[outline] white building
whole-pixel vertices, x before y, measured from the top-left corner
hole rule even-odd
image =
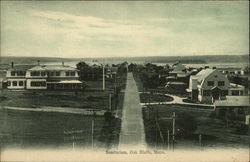
[[[63,64],[61,65],[37,65],[39,66],[30,65],[14,66],[14,64],[12,64],[12,68],[7,71],[7,75],[6,76],[8,83],[8,89],[37,89],[35,90],[49,89],[53,90],[54,89],[82,89],[84,85],[81,81],[79,81],[78,71],[77,69]]]
[[[233,84],[231,84],[226,76],[217,70],[215,69],[205,69],[194,75],[190,76],[189,87],[186,91],[190,93],[190,98],[193,100],[197,100],[204,103],[212,103],[216,100],[221,100],[226,99],[227,94],[228,95],[244,95],[244,86],[237,86],[237,87]]]

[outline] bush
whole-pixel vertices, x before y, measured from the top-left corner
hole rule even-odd
[[[242,135],[246,135],[249,134],[249,126],[244,124],[240,124],[236,129],[235,133],[238,134]]]
[[[0,101],[3,101],[7,99],[8,98],[4,96],[0,96]]]

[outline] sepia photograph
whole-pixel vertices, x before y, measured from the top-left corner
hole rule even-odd
[[[173,162],[249,162],[249,138],[250,134],[249,123],[250,114],[249,105],[250,83],[249,60],[249,0],[215,1],[188,1],[184,0],[146,1],[76,1],[58,0],[52,1],[34,0],[28,1],[0,0],[0,151],[0,162],[52,162],[92,162],[130,162],[158,161]]]

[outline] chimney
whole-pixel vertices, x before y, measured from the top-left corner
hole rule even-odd
[[[62,60],[62,66],[64,66],[64,62]]]
[[[37,60],[38,66],[40,66],[40,60]]]
[[[11,68],[14,68],[14,62],[12,60],[11,64]]]

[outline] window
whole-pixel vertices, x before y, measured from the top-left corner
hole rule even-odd
[[[218,86],[225,86],[225,82],[223,81],[218,81]]]
[[[36,87],[45,87],[46,86],[46,82],[44,81],[32,81],[31,84],[31,86]]]
[[[11,76],[15,76],[16,71],[15,73],[15,71],[11,71]]]
[[[55,72],[54,71],[50,71],[52,72],[49,72],[50,77],[51,76],[55,76]]]
[[[11,86],[11,82],[9,80],[8,82],[8,86]]]
[[[24,85],[23,81],[19,81],[19,86],[23,86]]]
[[[70,73],[71,76],[75,76],[75,72],[74,71]]]
[[[41,76],[45,76],[46,74],[43,70],[41,73]]]
[[[60,76],[60,71],[56,71],[56,76]]]
[[[70,72],[67,71],[66,74],[66,76],[69,76]]]
[[[26,72],[24,71],[17,71],[17,76],[25,76]]]
[[[40,72],[38,71],[32,71],[31,74],[31,76],[40,76]]]
[[[17,86],[17,81],[13,81],[12,84],[13,82],[13,86]]]
[[[208,81],[207,84],[207,86],[214,86],[214,81]]]
[[[239,96],[239,91],[237,90],[232,90],[232,96]]]

